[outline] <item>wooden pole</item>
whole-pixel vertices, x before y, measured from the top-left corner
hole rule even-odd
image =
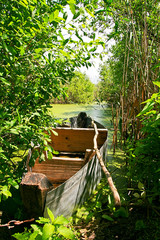
[[[116,207],[117,206],[121,206],[121,203],[119,194],[114,184],[111,176],[109,171],[107,169],[105,165],[99,150],[97,146],[97,142],[98,132],[96,124],[93,121],[93,125],[95,130],[95,135],[93,140],[94,144],[94,149],[96,153],[98,159],[100,163],[102,169],[105,174],[106,177],[108,181],[108,183],[113,194],[114,199]]]

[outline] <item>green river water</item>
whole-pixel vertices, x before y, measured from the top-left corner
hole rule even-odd
[[[109,144],[110,144],[112,136],[111,126],[112,128],[114,127],[111,125],[112,113],[111,108],[106,105],[108,104],[102,105],[95,104],[91,105],[87,105],[71,104],[54,104],[51,106],[53,106],[50,110],[52,116],[56,118],[67,118],[76,116],[80,113],[78,112],[86,112],[88,116],[92,117],[91,118],[105,126],[108,130],[109,136],[108,135]]]

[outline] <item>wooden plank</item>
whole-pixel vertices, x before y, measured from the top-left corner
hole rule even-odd
[[[47,160],[40,163],[38,157],[36,160],[34,167],[32,167],[32,171],[37,173],[41,173],[45,174],[52,184],[59,182],[61,182],[61,183],[65,181],[74,175],[84,164],[84,160],[81,158],[54,157],[53,158],[52,160]]]
[[[52,131],[51,134],[51,140],[52,140],[50,144],[54,149],[54,150],[68,152],[85,152],[86,149],[93,149],[93,141],[94,133],[95,135],[94,129],[90,128],[91,129],[81,128],[72,128],[74,129],[68,128],[58,128],[54,129],[58,134],[58,136],[54,135]],[[98,129],[99,134],[98,137],[97,141],[98,145],[98,148],[101,148],[107,138],[107,133],[108,133],[107,129]]]

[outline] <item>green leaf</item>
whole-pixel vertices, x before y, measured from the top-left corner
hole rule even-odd
[[[52,212],[49,208],[47,208],[47,212],[49,216],[52,223],[54,222],[54,216]]]
[[[58,136],[58,133],[52,129],[51,128],[51,132],[56,136]]]
[[[143,191],[141,194],[141,198],[146,198],[146,191]]]
[[[116,211],[114,212],[114,216],[117,217],[122,217],[127,218],[128,217],[128,213],[127,209],[123,208],[125,207],[121,207]]]
[[[55,219],[54,224],[59,224],[62,225],[60,224],[65,225],[69,223],[67,219],[63,216],[61,216],[63,215],[59,216]]]
[[[36,240],[34,239],[38,240],[37,237],[39,234],[38,232],[33,232],[30,236],[28,240]]]
[[[95,18],[94,14],[86,7],[87,8],[85,8],[87,12],[91,17]]]
[[[74,16],[75,12],[75,1],[74,0],[71,0],[67,1],[69,5],[71,11]]]
[[[55,228],[52,224],[46,223],[43,228],[42,236],[42,240],[46,240],[52,236],[55,230]]]
[[[97,47],[95,47],[91,49],[90,48],[89,52],[93,52],[97,50]]]
[[[138,117],[144,114],[145,114],[151,110],[152,110],[154,103],[155,102],[149,102],[144,106],[143,110],[136,116]]]
[[[160,119],[160,113],[159,113],[156,118],[156,120]]]
[[[76,35],[83,43],[83,40],[78,33],[77,29],[76,31]]]
[[[153,81],[154,84],[160,88],[160,82],[158,81]]]
[[[40,161],[45,161],[45,156],[43,152],[40,156]]]
[[[19,188],[19,184],[13,179],[9,178],[8,181],[8,183],[12,185],[14,188],[18,189]]]
[[[2,77],[0,77],[0,80],[6,85],[11,85],[11,83],[9,81]]]
[[[64,40],[64,38],[60,30],[58,33],[62,40]]]
[[[10,132],[13,134],[14,134],[18,135],[19,133],[19,131],[17,129],[13,128],[9,130],[11,131]]]
[[[138,193],[134,193],[133,196],[137,198],[140,198],[140,195]]]
[[[59,10],[55,10],[54,13],[54,19],[57,19],[59,15]]]
[[[138,182],[138,187],[140,190],[144,190],[144,184],[140,182]]]
[[[18,49],[20,49],[20,55],[23,56],[25,52],[25,50],[24,46],[22,46]]]
[[[3,45],[7,53],[8,51],[9,53],[9,51],[8,47],[4,41],[3,40]]]
[[[110,221],[114,221],[114,219],[107,215],[102,215],[102,218],[106,219]]]
[[[49,20],[51,23],[54,19],[54,12],[52,12],[49,16]]]
[[[4,154],[0,153],[0,158],[3,159],[8,160],[8,159]]]
[[[2,194],[6,196],[7,198],[12,196],[11,192],[9,191],[7,186],[5,186],[7,185],[3,186],[1,190]]]
[[[63,46],[64,46],[69,42],[70,38],[69,38],[64,41],[63,42]]]
[[[75,236],[72,230],[66,227],[62,226],[60,226],[57,231],[60,233],[58,234],[60,234],[67,239],[74,239],[75,237]]]
[[[30,233],[28,232],[24,232],[26,233],[16,233],[12,236],[18,240],[28,240],[30,235]]]
[[[41,233],[41,229],[38,225],[34,224],[31,224],[31,226],[34,231],[39,233],[40,235]]]
[[[78,12],[74,14],[73,19],[75,19],[79,17],[80,15],[80,11],[78,11]]]
[[[48,156],[48,158],[50,161],[53,157],[52,153],[49,151],[47,152]]]
[[[36,220],[36,222],[41,224],[50,223],[50,220],[48,218],[40,217],[39,216],[39,220]]]
[[[96,204],[96,208],[101,208],[102,207],[102,203],[99,201],[97,201]]]

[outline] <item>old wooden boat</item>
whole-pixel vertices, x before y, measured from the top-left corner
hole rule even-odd
[[[60,215],[71,216],[76,209],[76,208],[81,206],[95,188],[100,181],[102,176],[102,170],[93,148],[94,128],[85,128],[57,127],[54,131],[58,132],[58,137],[51,132],[51,141],[50,143],[59,154],[53,156],[52,160],[48,160],[47,153],[45,156],[46,160],[40,163],[38,157],[32,169],[28,169],[28,172],[22,180],[20,189],[23,202],[26,209],[30,216],[35,217],[42,215],[48,218],[47,211],[48,207],[53,213],[55,217]],[[107,130],[101,124],[97,123],[99,135],[97,140],[98,146],[103,157],[103,159],[106,159],[107,149],[106,151],[107,143]]]

